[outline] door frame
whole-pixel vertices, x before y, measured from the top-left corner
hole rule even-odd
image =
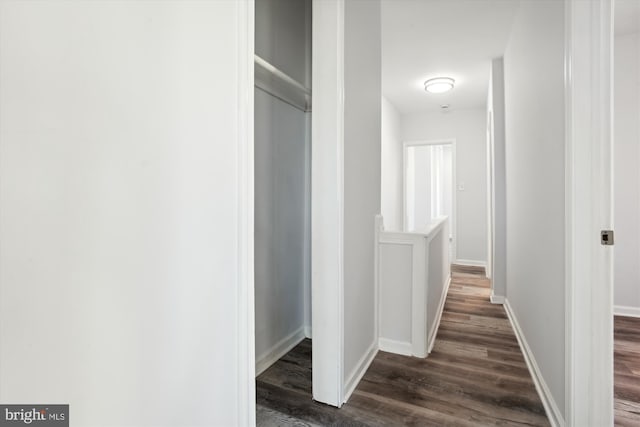
[[[451,246],[450,256],[453,263],[457,258],[457,183],[456,138],[444,138],[446,139],[428,140],[412,140],[403,142],[402,163],[402,176],[403,180],[402,201],[402,219],[403,231],[407,232],[407,199],[406,195],[407,183],[407,150],[411,147],[437,145],[451,145],[452,149],[452,214],[450,220],[450,232],[452,237],[450,242]]]
[[[494,225],[495,221],[495,169],[494,165],[495,161],[494,122],[494,114],[492,110],[488,108],[487,113],[486,135],[487,147],[486,165],[487,171],[487,264],[485,270],[486,277],[490,279],[491,289],[491,302],[494,303],[494,286],[493,273],[495,245],[495,229]],[[490,84],[490,91],[493,86],[493,81]],[[491,75],[493,79],[493,67]],[[493,94],[490,94],[491,98],[493,98]]]
[[[314,400],[341,408],[345,398],[344,357],[344,128],[344,98],[345,0],[312,0],[312,82],[313,104],[311,156],[311,291],[313,340],[312,345],[312,392]]]
[[[614,416],[613,401],[613,247],[600,245],[599,230],[613,228],[612,201],[612,78],[613,8],[612,0],[565,0],[565,263],[565,301],[566,307],[565,330],[565,424],[569,426],[602,425],[613,425]]]
[[[238,285],[236,292],[236,314],[235,324],[238,338],[235,344],[238,357],[238,377],[236,391],[237,401],[236,405],[238,425],[254,426],[256,422],[255,353],[254,254],[254,99],[255,7],[254,0],[243,0],[235,3],[238,51],[237,65],[238,71],[237,84],[238,98],[236,108],[238,144],[236,148],[237,178],[237,197],[238,227],[237,231],[238,241],[238,263],[237,267]]]

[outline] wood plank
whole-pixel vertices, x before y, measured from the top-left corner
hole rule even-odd
[[[276,420],[284,425],[446,426],[511,425],[548,426],[548,421],[514,334],[503,308],[489,303],[490,283],[476,268],[463,267],[454,269],[439,332],[432,353],[425,359],[379,352],[349,401],[340,410],[311,400],[311,341],[306,340],[257,378],[258,412],[258,426],[271,427]],[[624,358],[625,374],[630,375],[632,371]],[[626,396],[633,395],[633,389],[626,388],[624,392]],[[621,332],[628,334],[628,327]],[[629,406],[621,406],[618,412]]]
[[[256,409],[257,417],[262,427],[278,427],[282,426],[303,427],[322,427],[317,424],[307,422],[287,415],[261,405],[257,405]]]
[[[485,268],[477,266],[469,266],[457,264],[452,264],[451,269],[452,273],[463,273],[470,274],[475,276],[484,277],[485,275]]]
[[[640,426],[640,318],[614,316],[614,388],[615,410],[615,426]]]

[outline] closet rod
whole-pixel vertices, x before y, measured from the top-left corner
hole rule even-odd
[[[302,84],[291,77],[267,61],[257,55],[254,56],[255,82],[255,86],[288,104],[305,112],[311,112],[311,91]]]

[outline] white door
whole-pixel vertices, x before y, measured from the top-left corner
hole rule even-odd
[[[433,221],[442,216],[448,216],[450,224],[450,238],[451,244],[450,257],[454,260],[455,248],[455,144],[453,140],[441,141],[409,142],[404,144],[404,231],[413,232],[426,232]]]

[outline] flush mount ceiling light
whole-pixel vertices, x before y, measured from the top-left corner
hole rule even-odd
[[[434,78],[428,80],[424,82],[424,87],[427,92],[434,93],[443,93],[453,89],[455,81],[453,78],[445,77],[440,77]]]

